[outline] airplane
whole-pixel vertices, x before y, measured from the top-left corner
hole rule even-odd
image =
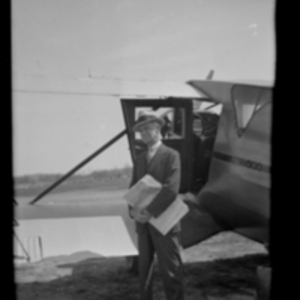
[[[28,261],[38,261],[44,258],[62,254],[67,255],[80,251],[89,251],[105,256],[127,256],[128,269],[132,271],[136,268],[138,253],[134,221],[128,216],[128,208],[125,200],[116,203],[111,200],[107,205],[96,201],[81,201],[80,198],[89,198],[88,193],[81,193],[71,199],[63,199],[62,194],[50,195],[47,200],[37,203],[52,190],[126,134],[133,162],[138,154],[145,150],[145,146],[138,135],[131,130],[141,110],[153,110],[168,122],[162,130],[163,143],[177,150],[181,157],[181,183],[179,192],[189,208],[188,214],[182,219],[181,242],[184,249],[199,243],[223,231],[232,231],[263,244],[268,250],[269,238],[270,200],[270,172],[272,95],[273,91],[272,85],[218,81],[212,80],[213,70],[205,80],[192,80],[185,82],[199,93],[199,97],[127,98],[120,98],[126,128],[31,201],[15,206],[15,214],[18,224],[15,228],[15,233],[18,238],[15,245],[16,256],[25,256]]]

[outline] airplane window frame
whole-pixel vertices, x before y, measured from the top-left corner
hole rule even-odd
[[[178,131],[175,132],[175,121],[174,123],[175,115],[175,108],[173,107],[162,106],[160,107],[166,109],[166,112],[161,115],[163,116],[168,115],[171,113],[172,116],[170,121],[171,125],[170,132],[174,134],[174,136],[169,136],[171,137],[165,138],[162,134],[162,140],[184,140],[185,138],[185,117],[186,119],[185,109],[183,108],[180,109],[181,113],[181,132],[179,136]],[[152,107],[137,106],[134,109],[135,122],[137,119],[138,113],[139,113],[138,109],[147,110],[153,110]],[[137,131],[134,134],[134,140],[136,141],[140,141],[142,140],[140,135]]]
[[[235,97],[234,96],[234,88],[238,85],[234,85],[231,90],[231,98],[234,109],[235,120],[237,132],[238,137],[242,137],[244,133],[248,128],[250,126],[251,122],[256,114],[267,105],[271,103],[272,101],[270,100],[266,102],[265,102],[258,108],[256,108],[260,105],[261,99],[265,99],[261,96],[263,96],[264,92],[268,91],[268,88],[264,87],[261,87],[261,92],[260,94],[255,101],[254,107],[250,117],[248,121],[245,126],[241,126],[239,119],[241,118],[241,114],[239,108],[236,106],[241,104],[237,102],[237,98]]]

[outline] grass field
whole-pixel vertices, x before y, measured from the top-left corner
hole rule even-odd
[[[16,291],[18,300],[103,300],[115,299],[130,300],[139,299],[139,291],[138,278],[127,270],[125,257],[95,257],[81,252],[73,255],[51,258],[34,263],[17,264],[15,270]],[[193,247],[183,250],[182,255],[185,267],[186,300],[196,299],[215,300],[254,300],[256,285],[256,267],[268,265],[269,259],[263,246],[239,235],[228,232],[223,232]],[[55,193],[47,196],[40,202],[60,212],[64,209],[69,211],[68,204],[75,205],[78,210],[101,203],[101,209],[105,210],[105,214],[112,213],[116,210],[113,203],[118,206],[124,190],[113,191],[95,191],[82,190],[80,191],[71,191],[59,194]],[[157,264],[154,270],[154,300],[160,300],[165,299],[161,279]],[[22,210],[33,197],[18,197],[19,204],[18,209]]]
[[[38,263],[21,265],[16,268],[17,294],[17,300],[80,300],[118,299],[129,300],[139,299],[138,278],[127,271],[125,258],[121,257],[106,258],[102,257],[86,258],[82,257],[63,257],[57,260],[53,259]],[[185,269],[186,299],[206,299],[215,300],[219,299],[236,300],[253,300],[256,287],[256,266],[268,266],[269,260],[263,246],[232,233],[226,232],[185,250],[183,254]],[[154,274],[154,299],[160,300],[165,299],[161,279],[157,265],[155,265]]]
[[[51,194],[61,193],[73,191],[84,190],[113,191],[124,189],[126,189],[129,185],[131,177],[131,168],[125,167],[126,168],[120,169],[97,171],[84,175],[75,174],[64,181],[54,189],[51,192]],[[65,174],[40,174],[35,175],[28,175],[16,177],[14,179],[14,188],[16,197],[25,197],[27,196],[32,197],[36,196],[62,177]]]

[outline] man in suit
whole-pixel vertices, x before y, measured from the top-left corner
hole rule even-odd
[[[168,300],[180,300],[184,299],[183,275],[183,268],[180,254],[179,233],[181,224],[177,224],[164,236],[148,222],[151,216],[157,217],[175,200],[179,190],[180,184],[180,157],[177,151],[164,145],[161,141],[161,136],[160,131],[165,122],[151,112],[140,114],[136,123],[132,128],[134,132],[139,132],[143,141],[147,146],[148,150],[137,157],[134,164],[132,180],[130,186],[139,181],[144,175],[149,174],[163,185],[162,189],[149,205],[145,209],[138,211],[129,206],[129,214],[136,220],[136,230],[138,234],[139,266],[139,271],[141,294],[141,300],[152,300],[152,272],[151,268],[155,252],[157,257],[164,285],[164,289]]]

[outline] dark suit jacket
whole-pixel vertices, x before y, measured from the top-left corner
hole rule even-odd
[[[181,172],[180,167],[180,154],[175,150],[162,144],[158,149],[148,166],[147,161],[146,152],[139,155],[134,163],[132,179],[130,187],[140,180],[144,175],[149,174],[163,185],[162,189],[149,205],[146,209],[152,216],[157,217],[176,199],[180,186],[180,176]],[[136,228],[138,233],[141,233],[146,225],[136,221]],[[180,225],[176,224],[171,231],[175,232],[180,230]]]

